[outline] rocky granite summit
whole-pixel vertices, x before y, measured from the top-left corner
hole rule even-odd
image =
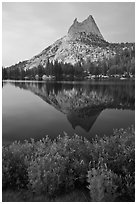
[[[91,34],[91,33],[96,36],[97,36],[102,39],[104,40],[103,36],[102,35],[99,30],[99,29],[96,24],[94,18],[90,15],[89,17],[82,22],[78,22],[77,19],[77,17],[74,21],[71,27],[69,28],[68,33],[69,37],[76,38],[80,36],[78,35],[82,32],[85,32],[87,34]]]

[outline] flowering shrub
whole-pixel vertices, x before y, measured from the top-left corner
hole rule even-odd
[[[116,181],[118,176],[115,174],[110,170],[108,170],[106,165],[101,165],[101,166],[96,169],[97,168],[92,168],[92,170],[88,171],[88,177],[87,181],[89,182],[89,186],[88,187],[90,191],[90,195],[92,203],[93,202],[105,202],[109,201],[110,202],[114,202],[117,196],[117,191],[116,193],[117,187],[115,184]]]
[[[53,142],[48,136],[37,142],[35,142],[32,138],[30,142],[26,141],[22,144],[19,142],[15,142],[7,147],[3,147],[2,166],[2,178],[3,188],[29,188],[32,192],[39,193],[43,193],[49,196],[53,196],[59,194],[64,191],[66,192],[80,186],[87,186],[87,181],[89,184],[89,188],[92,201],[111,201],[118,200],[121,196],[126,197],[128,201],[134,201],[135,191],[135,156],[134,127],[126,130],[125,129],[115,130],[112,136],[104,136],[103,138],[97,137],[90,142],[84,138],[77,135],[69,136],[65,133],[63,137],[58,136]],[[88,174],[88,182],[87,179],[87,172]]]
[[[26,187],[26,186],[28,182],[28,176],[27,169],[31,158],[32,148],[32,144],[26,141],[24,144],[20,144],[20,142],[15,142],[8,147],[3,147],[2,156],[2,176],[3,188],[11,187],[14,188]]]
[[[43,149],[43,153],[40,154],[32,160],[28,169],[29,183],[29,188],[35,192],[44,192],[48,194],[48,195],[52,195],[58,192],[59,193],[64,188],[66,192],[67,191],[75,187],[76,182],[78,182],[82,183],[86,180],[86,176],[89,162],[90,160],[89,156],[90,150],[89,146],[92,145],[86,140],[84,140],[80,137],[76,135],[71,137],[71,138],[65,134],[64,138],[59,137],[55,140],[48,147],[48,151]]]
[[[118,191],[121,193],[121,196],[124,195],[129,198],[133,201],[134,201],[135,189],[135,143],[135,135],[134,128],[132,127],[125,130],[126,129],[115,130],[112,136],[105,136],[102,138],[96,137],[96,138],[93,142],[93,147],[92,151],[93,159],[96,169],[99,161],[102,157],[103,159],[103,163],[106,163],[108,169],[110,170],[119,177]]]
[[[113,169],[114,172],[118,174],[123,174],[125,177],[125,172],[126,174],[129,170],[132,174],[135,170],[135,145],[135,136],[134,129],[133,127],[125,130],[123,129],[118,130],[114,130],[114,132],[112,136],[105,136],[102,138],[96,137],[95,141],[94,139],[93,142],[93,147],[94,145],[93,151],[94,159],[98,164],[98,160],[101,156],[103,158],[105,163],[107,164],[108,168]]]

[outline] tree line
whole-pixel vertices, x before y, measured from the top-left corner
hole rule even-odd
[[[120,75],[126,75],[127,77],[131,75],[135,75],[135,48],[133,45],[132,48],[126,48],[116,52],[116,54],[113,58],[101,60],[97,62],[91,62],[89,58],[87,61],[78,62],[78,63],[74,65],[70,64],[65,64],[57,61],[51,62],[48,60],[45,68],[42,64],[39,64],[38,66],[31,69],[24,69],[26,62],[27,61],[21,62],[19,62],[19,63],[8,68],[6,68],[2,67],[2,77],[3,79],[24,80],[25,78],[35,80],[37,75],[37,79],[41,80],[44,75],[48,77],[52,77],[56,80],[81,80],[90,75],[95,75],[93,76],[98,77],[101,75],[107,76]]]

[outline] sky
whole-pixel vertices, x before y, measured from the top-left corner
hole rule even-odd
[[[86,19],[89,15],[93,16],[98,27],[105,40],[109,42],[135,42],[135,2],[113,2],[115,3],[109,2],[104,3],[102,2],[63,2],[13,2],[3,2],[2,5],[2,64],[4,67],[12,65],[20,61],[32,58],[35,55],[40,53],[45,48],[53,43],[60,38],[67,34],[69,28],[72,24],[75,18],[80,22]]]

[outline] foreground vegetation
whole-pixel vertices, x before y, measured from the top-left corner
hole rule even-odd
[[[107,202],[108,201],[135,201],[135,141],[134,127],[130,128],[126,129],[115,130],[113,134],[114,135],[101,137],[97,136],[91,142],[77,135],[69,136],[65,133],[63,137],[58,136],[58,138],[52,141],[48,136],[39,141],[34,141],[33,138],[30,142],[26,141],[22,144],[19,142],[15,142],[7,147],[3,147],[2,170],[3,197],[3,201],[72,201],[90,201],[94,202],[101,201]]]

